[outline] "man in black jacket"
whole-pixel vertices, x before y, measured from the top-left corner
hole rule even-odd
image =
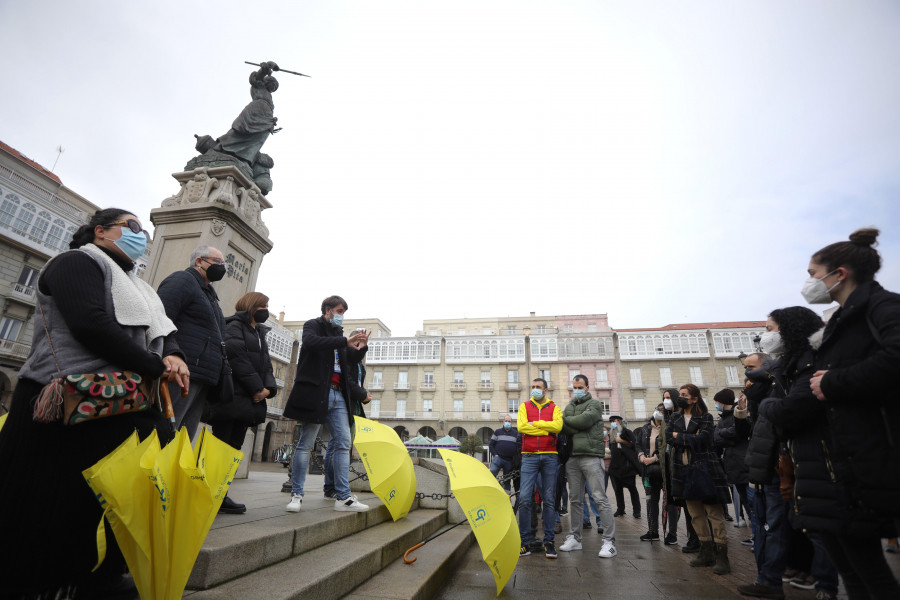
[[[504,418],[503,427],[495,431],[489,442],[489,448],[492,458],[490,468],[492,475],[497,476],[501,469],[507,478],[513,471],[518,469],[521,458],[521,442],[519,434],[511,415],[507,414]],[[501,484],[508,494],[510,490],[510,483],[508,479]]]
[[[345,338],[341,326],[348,304],[339,296],[329,296],[321,305],[322,316],[305,322],[303,329],[302,343],[294,385],[284,411],[284,417],[297,420],[302,431],[292,458],[292,499],[285,509],[289,512],[300,512],[310,452],[313,448],[317,434],[323,423],[327,425],[335,442],[333,461],[335,497],[334,510],[363,512],[369,507],[361,503],[350,492],[349,485],[350,433],[353,416],[350,378],[357,375],[350,372],[349,365],[361,361],[367,350],[368,333],[360,330]]]
[[[211,284],[222,279],[226,272],[223,255],[218,249],[208,246],[199,246],[191,254],[189,268],[172,273],[161,282],[157,291],[168,317],[173,321],[178,329],[175,335],[190,370],[190,385],[187,397],[180,398],[180,389],[175,383],[169,383],[177,427],[185,427],[192,440],[196,434],[210,389],[218,383],[223,369],[225,320],[216,293]],[[220,400],[230,402],[229,398]]]

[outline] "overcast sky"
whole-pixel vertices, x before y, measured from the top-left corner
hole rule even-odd
[[[0,139],[49,168],[60,144],[65,148],[55,170],[66,185],[98,205],[130,208],[150,229],[149,213],[179,188],[172,176],[195,155],[193,134],[223,135],[249,99],[248,61],[272,60],[311,79],[281,73],[274,103],[281,130],[262,149],[274,158],[272,208],[262,213],[275,247],[263,262],[257,289],[271,296],[270,309],[296,321],[316,316],[321,299],[335,292],[347,298],[353,318],[378,317],[397,335],[412,335],[425,319],[607,312],[612,327],[653,327],[678,322],[762,319],[774,308],[805,303],[799,293],[811,253],[862,226],[878,226],[884,265],[878,279],[889,289],[900,292],[900,4],[895,1],[795,0],[726,2],[490,1],[155,2],[12,0],[0,3],[4,88],[0,96]]]

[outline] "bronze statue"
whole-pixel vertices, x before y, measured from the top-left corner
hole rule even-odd
[[[276,127],[277,119],[274,115],[274,105],[271,94],[278,89],[279,85],[272,73],[281,70],[274,61],[265,61],[258,64],[260,68],[249,75],[251,102],[245,107],[234,121],[230,130],[216,140],[207,135],[201,136],[195,135],[197,142],[195,147],[202,155],[190,160],[185,167],[186,171],[201,167],[233,165],[255,182],[265,196],[272,188],[272,182],[268,171],[275,165],[271,157],[260,151],[270,134],[278,133],[281,129]],[[303,74],[290,71],[284,71],[298,75]]]

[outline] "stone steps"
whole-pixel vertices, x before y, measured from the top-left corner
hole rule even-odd
[[[411,565],[405,564],[401,556],[384,569],[353,590],[343,600],[372,600],[377,598],[392,600],[429,600],[437,595],[467,553],[474,541],[474,535],[469,525],[463,525],[426,544],[412,554],[418,559]]]
[[[437,509],[416,510],[397,522],[390,521],[385,507],[373,505],[366,513],[331,513],[337,517],[292,529],[289,536],[270,536],[254,546],[248,543],[229,546],[227,550],[233,558],[224,562],[234,569],[230,579],[207,589],[184,593],[192,600],[244,599],[291,600],[307,599],[337,600],[396,561],[409,548],[436,531],[446,523],[447,511]],[[206,569],[208,582],[228,574],[216,569]],[[263,558],[249,556],[252,551],[275,562],[261,568],[257,565]],[[288,547],[293,553],[290,557],[281,558]],[[249,554],[236,555],[238,546]],[[218,555],[213,562],[218,563],[225,555]],[[293,545],[289,543],[286,537],[293,537]],[[240,560],[254,564],[239,565]],[[233,578],[240,570],[246,573]],[[311,514],[312,518],[326,516]],[[333,541],[325,541],[331,535]]]

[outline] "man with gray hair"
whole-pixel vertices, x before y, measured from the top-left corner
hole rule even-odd
[[[198,247],[191,253],[189,266],[185,270],[172,273],[159,284],[158,292],[168,316],[178,328],[176,338],[185,356],[190,372],[190,383],[188,396],[181,399],[178,387],[170,383],[170,391],[173,401],[177,428],[184,426],[193,441],[195,437],[209,392],[217,385],[224,374],[223,368],[225,351],[224,336],[226,325],[216,292],[211,284],[222,279],[226,272],[222,251],[213,247],[204,245]],[[243,505],[238,505],[226,497],[221,512],[245,512]],[[209,400],[228,402],[231,398],[218,398]]]

